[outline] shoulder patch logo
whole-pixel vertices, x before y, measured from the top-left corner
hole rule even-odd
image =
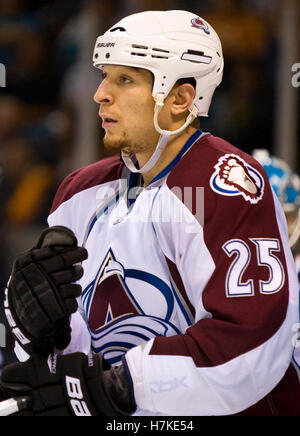
[[[264,191],[264,181],[260,173],[238,156],[233,154],[227,154],[221,157],[215,167],[215,171],[210,180],[210,185],[213,190],[218,193],[227,196],[233,196],[242,195],[244,199],[252,204],[257,204],[262,199]]]

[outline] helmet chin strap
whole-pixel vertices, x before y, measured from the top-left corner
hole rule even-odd
[[[189,108],[190,112],[188,116],[184,125],[180,128],[174,131],[163,130],[159,127],[158,122],[158,116],[164,104],[164,94],[158,93],[155,98],[154,119],[154,124],[155,128],[161,135],[155,150],[151,157],[145,165],[141,168],[137,168],[132,158],[132,155],[121,151],[122,158],[125,164],[130,171],[134,173],[146,173],[152,169],[159,159],[164,149],[168,142],[170,137],[179,133],[185,130],[193,121],[197,117],[198,113],[198,109],[195,105],[191,108]]]

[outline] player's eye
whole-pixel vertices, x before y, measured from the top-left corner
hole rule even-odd
[[[107,74],[103,71],[100,72],[101,77],[101,81],[105,79],[107,76]]]
[[[120,76],[120,82],[123,84],[127,84],[132,82],[132,80],[126,76],[122,76],[124,75]]]

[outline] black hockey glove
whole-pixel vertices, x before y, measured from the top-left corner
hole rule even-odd
[[[83,268],[79,265],[74,265],[88,258],[86,248],[78,247],[76,237],[70,229],[62,226],[54,226],[43,231],[36,246],[22,255],[15,261],[10,279],[6,290],[5,307],[6,316],[14,336],[28,354],[37,353],[46,357],[53,352],[53,347],[64,349],[69,344],[71,335],[70,320],[70,315],[78,310],[76,298],[81,295],[81,286],[74,283],[83,276]]]
[[[0,402],[1,402],[8,399],[12,397],[12,393],[3,386],[2,383],[1,378],[0,381]]]
[[[12,396],[31,396],[31,404],[26,411],[16,414],[24,416],[127,416],[132,414],[136,408],[135,402],[130,398],[129,384],[122,365],[112,368],[101,356],[94,354],[86,355],[81,352],[67,355],[52,355],[47,359],[33,355],[24,363],[19,362],[8,365],[2,371],[2,388],[9,392]]]

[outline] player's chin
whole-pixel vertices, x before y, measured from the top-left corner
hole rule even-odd
[[[110,151],[114,151],[118,152],[121,151],[123,145],[123,141],[121,137],[119,135],[113,134],[110,132],[106,132],[104,137],[103,139],[103,143],[105,148]]]

